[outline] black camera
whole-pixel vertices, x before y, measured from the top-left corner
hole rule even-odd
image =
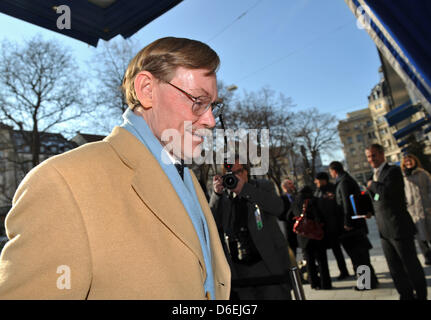
[[[233,164],[229,164],[225,163],[224,166],[227,172],[227,174],[223,175],[222,178],[222,184],[225,188],[230,189],[235,189],[239,181],[237,177],[232,173]]]

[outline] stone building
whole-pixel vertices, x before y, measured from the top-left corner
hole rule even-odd
[[[376,133],[371,113],[369,108],[347,113],[347,119],[339,122],[338,129],[341,141],[343,145],[343,149],[347,166],[346,170],[360,183],[365,183],[368,177],[371,173],[371,169],[365,156],[364,150],[368,144],[379,142]]]
[[[389,126],[385,116],[388,112],[392,110],[394,105],[393,98],[394,96],[387,83],[380,68],[381,79],[378,84],[372,89],[368,99],[368,108],[363,109],[348,113],[346,119],[339,122],[338,129],[348,169],[354,178],[359,182],[365,184],[372,172],[372,170],[366,159],[364,151],[367,146],[373,143],[379,143],[384,147],[387,162],[399,164],[402,159],[403,150],[400,141],[395,140],[394,133],[398,130],[424,117],[424,112],[418,112],[393,126]],[[414,133],[416,140],[425,141],[425,153],[430,154],[431,150],[430,142],[427,136],[421,130]]]

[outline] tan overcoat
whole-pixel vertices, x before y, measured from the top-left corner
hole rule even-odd
[[[20,185],[14,197],[13,204],[5,223],[9,240],[2,252],[0,260],[0,299],[206,299],[203,285],[206,275],[204,260],[197,235],[190,219],[168,178],[147,148],[129,132],[117,126],[104,141],[88,144],[45,161],[29,173]],[[216,299],[228,299],[230,288],[230,272],[210,209],[196,178],[192,173],[193,180],[200,203],[207,221],[210,234]]]

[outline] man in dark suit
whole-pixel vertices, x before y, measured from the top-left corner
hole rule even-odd
[[[267,180],[249,180],[248,167],[236,161],[231,171],[239,180],[238,185],[233,189],[228,189],[223,186],[222,177],[216,175],[213,180],[214,191],[210,200],[210,204],[223,244],[228,262],[231,268],[232,278],[232,298],[237,297],[241,300],[250,299],[291,299],[289,277],[290,260],[287,241],[281,231],[277,221],[278,217],[283,214],[284,208],[282,199],[276,193],[274,184]]]
[[[316,176],[314,181],[316,188],[314,195],[318,200],[317,201],[320,211],[324,217],[325,222],[324,229],[325,236],[324,237],[324,241],[327,248],[331,248],[336,259],[338,267],[340,271],[340,275],[338,276],[338,280],[342,280],[348,278],[349,274],[341,247],[339,237],[344,228],[344,220],[340,210],[337,210],[337,205],[335,197],[336,186],[329,181],[329,175],[325,172],[319,172]]]
[[[367,236],[368,232],[367,222],[362,218],[360,219],[351,219],[355,215],[350,200],[350,195],[356,195],[360,193],[360,189],[357,183],[344,169],[341,163],[336,161],[332,161],[329,166],[329,171],[331,175],[336,181],[336,185],[335,196],[338,207],[343,217],[344,223],[344,230],[340,237],[341,244],[351,259],[355,273],[357,273],[359,266],[364,265],[369,267],[371,275],[371,287],[363,289],[373,289],[378,287],[378,281],[374,269],[371,264],[369,251],[372,247],[372,246]],[[364,290],[356,286],[355,285],[354,290]]]
[[[379,230],[383,251],[392,277],[396,288],[400,295],[400,300],[409,300],[416,299],[425,300],[427,296],[427,290],[425,277],[423,269],[418,259],[414,242],[414,236],[416,232],[415,226],[407,210],[405,197],[403,176],[400,167],[389,165],[386,161],[383,147],[378,144],[373,144],[365,150],[368,161],[374,170],[373,178],[368,181],[368,189],[373,199],[373,203],[377,225]]]

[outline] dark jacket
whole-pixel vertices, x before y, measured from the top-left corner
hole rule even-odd
[[[284,213],[278,218],[281,220],[285,222],[287,238],[290,247],[295,251],[298,246],[297,237],[296,233],[293,232],[293,228],[295,220],[294,220],[292,216],[288,216],[288,214],[292,204],[293,204],[296,197],[296,195],[293,196],[293,200],[291,204],[286,194],[285,194],[281,196],[281,197],[284,203]]]
[[[371,195],[373,199],[373,203],[377,225],[381,236],[385,238],[399,239],[404,238],[412,238],[416,232],[415,226],[407,209],[403,176],[401,170],[398,166],[394,166],[387,164],[383,167],[377,182],[373,181],[369,189]]]
[[[278,217],[283,214],[284,210],[283,201],[276,193],[273,183],[267,180],[250,180],[243,188],[238,197],[247,200],[246,204],[247,208],[248,229],[251,237],[263,261],[273,275],[282,275],[289,271],[290,264],[289,255],[287,242],[278,225]],[[222,195],[212,194],[210,201],[210,206],[222,239],[223,246],[226,253],[228,252],[226,244],[222,236],[226,225],[226,220],[232,211],[233,202],[226,191]],[[258,230],[255,215],[255,204],[259,205],[263,226],[262,230]],[[232,279],[237,279],[242,276],[235,270],[230,254],[225,254],[231,267],[232,275]]]
[[[317,199],[317,204],[325,222],[323,227],[324,231],[324,240],[329,248],[332,244],[332,242],[336,240],[344,230],[344,220],[340,210],[337,207],[335,196],[336,188],[334,184],[328,183],[327,185],[321,188],[316,189],[314,195]]]
[[[291,218],[295,217],[299,217],[303,212],[303,205],[306,199],[309,199],[308,207],[306,213],[308,218],[313,220],[317,222],[325,224],[324,218],[319,210],[318,203],[318,199],[314,197],[310,189],[305,189],[300,191],[298,195],[295,199],[290,208],[287,216]],[[297,239],[299,247],[305,249],[310,246],[314,246],[318,243],[323,244],[322,240],[315,240],[304,237],[300,235],[297,235]]]
[[[349,227],[353,229],[349,231],[344,230],[341,236],[343,237],[347,237],[359,234],[368,234],[368,228],[365,219],[353,219],[351,218],[354,214],[353,208],[350,199],[350,195],[360,194],[360,189],[358,183],[346,172],[345,172],[339,176],[336,183],[336,190],[335,192],[338,209],[343,218],[343,225]]]

